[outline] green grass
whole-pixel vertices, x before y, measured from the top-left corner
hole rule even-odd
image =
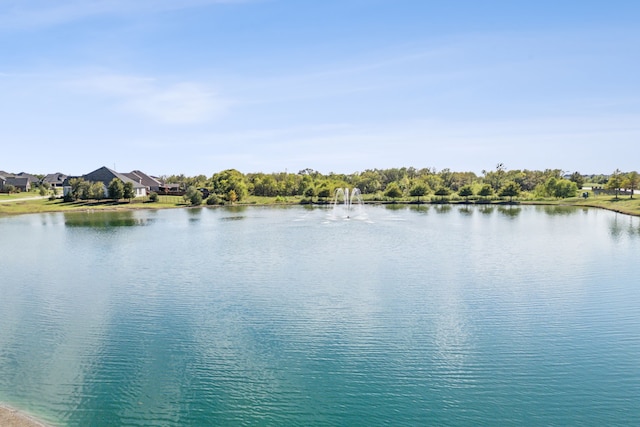
[[[116,202],[110,201],[81,201],[65,203],[60,198],[52,201],[46,199],[18,200],[14,202],[0,203],[0,215],[10,215],[34,213],[103,210],[163,209],[189,206],[181,196],[165,196],[161,195],[157,202],[149,202],[147,198]],[[613,196],[603,195],[595,197],[590,192],[590,197],[586,199],[578,197],[563,199],[536,199],[524,197],[513,200],[514,202],[522,204],[572,206],[585,206],[606,209],[630,215],[640,216],[640,194],[631,200],[628,196],[622,196],[617,199]],[[300,204],[305,198],[298,196],[282,198],[250,196],[235,205],[271,205]],[[417,201],[415,198],[397,199],[396,204],[404,204]],[[486,202],[495,204],[505,203],[505,200],[493,199]],[[454,204],[464,203],[464,200],[458,198],[447,201]],[[422,203],[431,203],[431,197],[422,197]],[[21,193],[23,199],[26,194],[31,194],[33,198],[39,194],[29,193]],[[366,197],[365,202],[377,202]],[[330,199],[324,203],[333,203]],[[479,201],[471,199],[471,203]],[[13,197],[17,199],[22,197]]]
[[[40,197],[39,190],[35,190],[35,191],[24,192],[12,193],[11,194],[5,193],[0,193],[0,201],[7,200],[12,200],[26,198]]]

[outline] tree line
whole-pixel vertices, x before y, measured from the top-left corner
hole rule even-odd
[[[161,177],[161,182],[181,185],[186,203],[200,205],[206,196],[206,203],[211,205],[243,201],[249,196],[275,197],[284,201],[288,197],[301,197],[309,201],[330,199],[337,188],[359,188],[362,194],[373,200],[403,199],[412,198],[420,202],[424,196],[444,201],[454,196],[466,200],[474,199],[487,200],[496,197],[512,199],[522,196],[533,198],[560,198],[575,197],[586,182],[611,191],[617,198],[622,189],[635,190],[640,184],[640,175],[635,171],[624,173],[617,169],[610,175],[585,175],[575,172],[566,176],[560,169],[532,170],[509,170],[499,163],[493,170],[482,170],[482,175],[478,176],[473,172],[458,172],[445,169],[439,171],[429,168],[418,169],[411,167],[383,169],[370,169],[350,174],[330,173],[326,175],[312,169],[305,169],[298,172],[252,173],[244,174],[234,169],[229,169],[215,173],[209,177],[204,175],[186,176],[182,174]],[[132,184],[114,178],[106,188],[102,182],[89,182],[81,178],[70,179],[71,188],[65,197],[68,201],[79,200],[126,199],[131,200],[135,194]],[[157,200],[158,195],[151,192],[151,201]]]
[[[458,172],[445,169],[439,171],[429,168],[418,169],[411,167],[383,169],[369,169],[351,174],[321,173],[312,169],[305,169],[295,173],[282,172],[268,173],[242,173],[234,169],[223,170],[210,176],[200,175],[190,177],[183,175],[174,175],[162,177],[165,182],[178,183],[192,195],[186,199],[193,199],[194,204],[200,203],[194,193],[195,189],[205,189],[209,195],[206,202],[210,204],[241,201],[250,196],[276,197],[282,199],[297,196],[305,198],[309,201],[330,199],[337,188],[357,187],[363,195],[375,200],[414,198],[419,201],[428,196],[445,200],[453,196],[465,199],[489,199],[495,196],[511,200],[524,195],[535,198],[560,198],[575,197],[586,182],[603,187],[618,194],[623,189],[636,190],[640,182],[640,176],[634,171],[626,173],[616,170],[610,175],[585,175],[575,172],[566,176],[561,169],[531,170],[509,170],[502,164],[498,164],[493,170],[482,170],[482,175],[478,176],[473,172]]]

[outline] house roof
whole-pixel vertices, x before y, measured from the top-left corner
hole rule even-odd
[[[10,177],[6,178],[6,184],[21,187],[25,187],[30,184],[29,178],[25,177]]]
[[[157,180],[139,170],[135,170],[131,172],[122,174],[124,175],[137,182],[138,182],[147,187],[158,187],[161,183]]]
[[[18,178],[26,178],[28,179],[30,183],[36,183],[40,182],[40,178],[37,177],[37,176],[24,172],[19,172],[21,173],[14,175]]]
[[[52,184],[62,184],[67,177],[67,175],[57,172],[55,173],[46,175],[43,179],[43,183],[44,182]]]
[[[146,188],[145,186],[140,184],[136,181],[130,179],[123,174],[116,172],[106,167],[102,167],[87,174],[80,176],[66,176],[63,182],[63,186],[70,186],[70,180],[77,178],[81,178],[87,181],[94,182],[102,182],[106,187],[115,178],[120,179],[124,183],[131,182],[134,188]]]
[[[82,176],[82,178],[88,181],[99,182],[97,181],[103,182],[107,186],[115,178],[119,179],[125,183],[130,182],[132,183],[134,188],[147,188],[138,182],[131,179],[124,175],[103,166],[100,168],[94,171]]]

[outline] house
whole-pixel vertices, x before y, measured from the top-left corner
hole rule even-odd
[[[31,185],[29,177],[6,177],[4,182],[3,189],[7,186],[11,185],[17,190],[23,192],[27,192],[31,189]]]
[[[4,187],[6,182],[6,180],[5,176],[1,175],[0,176],[0,192],[2,192],[4,191]]]
[[[63,195],[65,196],[69,194],[72,190],[70,182],[72,178],[81,178],[90,182],[100,182],[103,184],[104,188],[105,197],[108,197],[108,184],[114,179],[120,179],[125,184],[130,182],[133,186],[135,197],[143,197],[147,195],[147,187],[133,180],[122,174],[105,167],[102,167],[94,171],[79,177],[73,177],[69,176],[64,180],[63,187]]]
[[[35,175],[24,172],[20,172],[20,173],[15,175],[16,178],[27,178],[31,187],[39,185],[41,181],[40,177],[39,177]]]
[[[147,192],[158,192],[161,182],[154,178],[138,170],[135,170],[131,172],[122,174],[124,175],[132,180],[137,182],[147,187]]]
[[[57,172],[55,173],[46,175],[43,179],[42,182],[49,185],[52,188],[57,188],[62,187],[64,182],[67,177],[67,175]]]

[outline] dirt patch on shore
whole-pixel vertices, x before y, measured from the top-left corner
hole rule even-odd
[[[47,425],[13,408],[2,405],[0,405],[0,426],[5,427],[47,427]]]

